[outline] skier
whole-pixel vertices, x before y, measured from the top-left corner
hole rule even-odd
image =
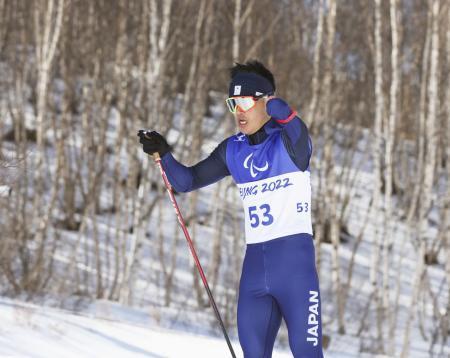
[[[276,336],[283,317],[287,325],[290,347],[294,357],[322,357],[321,305],[311,222],[311,191],[309,166],[312,146],[306,125],[284,100],[274,97],[276,87],[273,74],[261,63],[255,60],[241,64],[237,63],[230,70],[229,98],[225,101],[229,110],[233,113],[239,133],[222,141],[207,158],[191,167],[187,167],[178,162],[171,153],[171,148],[163,136],[156,132],[139,131],[138,135],[145,154],[159,153],[163,167],[172,186],[177,192],[188,192],[211,184],[230,174],[236,183],[244,206],[246,249],[240,281],[237,315],[239,339],[245,358],[271,357]]]

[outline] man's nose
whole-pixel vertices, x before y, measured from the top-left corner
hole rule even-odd
[[[238,104],[236,107],[236,111],[239,112],[243,113],[244,112]]]

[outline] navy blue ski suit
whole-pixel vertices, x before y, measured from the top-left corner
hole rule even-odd
[[[239,133],[226,139],[204,160],[191,167],[186,167],[175,160],[170,152],[162,157],[162,165],[172,186],[179,192],[188,192],[213,183],[230,174],[238,186],[245,210],[247,247],[240,282],[237,318],[239,339],[245,358],[262,358],[271,357],[276,336],[283,317],[288,329],[290,347],[294,357],[322,357],[321,308],[319,286],[315,263],[314,247],[310,217],[310,198],[309,163],[312,150],[311,142],[306,125],[296,114],[285,120],[279,121],[272,118],[257,132],[249,136]]]

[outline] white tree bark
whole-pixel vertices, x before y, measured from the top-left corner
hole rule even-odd
[[[429,25],[432,21],[432,12],[429,10],[427,18],[427,25],[425,41],[422,53],[423,54],[421,72],[420,96],[419,103],[419,130],[417,134],[418,139],[417,144],[418,148],[416,174],[416,180],[414,184],[414,189],[411,198],[411,202],[407,216],[407,220],[412,226],[412,221],[416,216],[416,210],[423,186],[424,169],[425,147],[425,131],[426,115],[427,93],[427,88],[429,68],[429,60],[431,36],[431,26]]]
[[[181,111],[181,120],[182,122],[180,126],[183,131],[187,132],[188,117],[190,117],[192,108],[191,101],[193,94],[195,79],[197,77],[199,57],[200,45],[200,38],[202,26],[205,18],[206,1],[202,0],[200,4],[198,14],[196,20],[194,36],[194,43],[192,53],[192,59],[190,64],[188,78],[186,83],[185,90],[183,96],[183,105]],[[184,139],[186,141],[188,136],[185,136]],[[180,160],[184,160],[183,156]],[[186,145],[183,143],[183,147]],[[180,136],[182,135],[180,132]]]
[[[331,255],[332,261],[331,266],[332,270],[331,274],[334,293],[336,297],[336,304],[338,324],[340,334],[345,332],[343,304],[343,295],[341,284],[339,256],[340,236],[340,227],[337,198],[336,183],[336,177],[333,148],[335,125],[335,114],[331,114],[331,84],[333,76],[334,60],[333,56],[334,52],[335,29],[336,19],[336,0],[330,0],[327,17],[327,40],[325,52],[326,58],[326,62],[323,86],[323,106],[324,136],[325,142],[323,162],[324,168],[324,177],[326,181],[324,198],[326,211],[325,213],[328,217],[330,224],[330,234],[332,245],[332,251]]]
[[[439,40],[438,21],[440,2],[439,0],[433,0],[431,4],[432,20],[430,25],[431,28],[430,75],[428,85],[428,109],[425,136],[426,134],[426,146],[424,182],[423,194],[419,208],[418,229],[419,248],[418,255],[418,268],[415,279],[411,305],[405,330],[401,355],[403,357],[409,357],[410,337],[410,333],[411,325],[414,320],[415,306],[417,302],[423,280],[423,276],[426,268],[424,263],[427,244],[425,236],[428,224],[428,212],[432,205],[432,189],[436,164],[436,160],[437,134],[436,130],[438,95],[438,69],[439,47]]]
[[[239,57],[239,38],[241,26],[240,16],[241,16],[242,1],[240,0],[235,0],[235,8],[233,22],[233,36],[232,49],[233,63],[237,61]]]
[[[54,59],[56,48],[60,35],[63,13],[64,0],[59,0],[55,8],[55,0],[37,2],[33,10],[34,21],[37,76],[36,93],[37,97],[36,116],[36,132],[37,148],[35,157],[34,194],[32,218],[34,224],[32,228],[36,242],[36,253],[34,262],[30,259],[30,270],[29,275],[25,274],[23,278],[24,288],[31,291],[37,289],[40,284],[40,277],[44,263],[44,255],[46,244],[46,232],[51,213],[53,209],[59,187],[59,178],[61,166],[61,153],[58,149],[57,167],[52,184],[50,199],[46,206],[44,202],[44,178],[50,179],[51,171],[45,164],[45,136],[47,128],[46,105],[48,88],[51,66]]]
[[[432,13],[433,17],[432,24],[431,47],[430,60],[430,76],[428,84],[428,105],[426,127],[426,153],[423,198],[419,210],[419,221],[421,225],[419,233],[423,239],[426,229],[426,217],[432,205],[432,189],[435,175],[437,143],[438,138],[437,125],[437,112],[439,100],[438,89],[438,85],[439,75],[438,71],[439,51],[439,33],[438,29],[439,23],[438,19],[440,4],[440,0],[433,0],[432,5]]]
[[[374,29],[375,47],[375,109],[373,162],[374,166],[373,207],[373,216],[375,223],[374,242],[373,240],[374,249],[371,256],[370,274],[371,292],[369,299],[368,306],[370,306],[370,299],[375,299],[376,308],[380,306],[380,300],[378,276],[379,269],[380,255],[383,237],[378,229],[378,224],[381,223],[380,214],[381,206],[381,178],[382,174],[381,167],[382,143],[382,126],[384,111],[383,74],[383,50],[381,6],[381,0],[375,0],[375,25]],[[377,308],[377,320],[376,328],[378,341],[382,341],[382,330],[381,319],[379,316],[379,311]]]
[[[212,246],[209,264],[208,265],[208,277],[210,278],[211,286],[214,291],[218,283],[218,276],[220,265],[222,261],[221,248],[223,244],[224,216],[225,206],[223,205],[225,201],[225,181],[222,181],[217,184],[217,187],[214,193],[211,209],[211,222],[215,230],[212,240]]]
[[[49,0],[47,1],[41,1],[35,4],[34,13],[34,19],[36,42],[36,59],[38,75],[37,86],[36,90],[37,96],[36,121],[37,139],[37,150],[35,160],[35,180],[37,189],[34,205],[34,217],[38,219],[40,210],[42,206],[41,201],[43,193],[43,164],[45,157],[44,138],[46,130],[46,118],[45,120],[47,94],[50,71],[60,34],[63,15],[64,0],[57,0],[57,9],[54,11],[55,0]]]
[[[170,18],[172,6],[172,0],[168,0],[163,3],[160,16],[156,0],[149,0],[149,5],[150,27],[148,37],[150,45],[146,78],[147,82],[148,100],[150,107],[150,117],[147,123],[152,124],[158,123],[159,113],[158,109],[161,105],[160,97],[162,85],[160,81],[163,71],[163,63],[167,45],[170,26]],[[142,219],[143,205],[147,194],[150,190],[150,181],[144,174],[136,199],[136,206],[133,217],[133,232],[126,260],[124,273],[121,284],[120,297],[121,302],[125,303],[129,303],[129,294],[132,289],[133,281],[131,275],[136,258],[137,250],[144,235]],[[143,166],[142,173],[148,173],[151,160],[141,154]],[[160,30],[158,35],[158,27]]]
[[[240,52],[240,35],[242,27],[249,16],[254,6],[255,0],[248,1],[246,6],[244,10],[242,10],[242,0],[235,0],[235,4],[233,22],[233,29],[232,48],[232,52],[233,64],[239,60]]]
[[[421,241],[419,248],[417,252],[417,264],[415,272],[411,280],[411,286],[413,287],[413,291],[411,301],[410,311],[407,319],[406,326],[403,339],[403,345],[401,353],[401,358],[406,358],[410,357],[410,333],[411,325],[414,319],[414,313],[417,308],[416,306],[418,299],[419,294],[422,287],[424,267],[424,262],[423,258],[425,254],[425,242]]]
[[[399,54],[399,43],[397,5],[397,0],[390,0],[390,17],[392,46],[391,53],[391,71],[392,75],[391,79],[389,116],[388,120],[384,127],[386,140],[385,155],[386,168],[385,173],[385,192],[384,198],[385,228],[383,236],[383,250],[382,254],[383,260],[383,267],[382,306],[384,315],[383,320],[387,323],[386,327],[391,327],[393,322],[392,318],[395,313],[390,311],[390,295],[389,278],[391,250],[393,244],[392,233],[393,217],[392,219],[393,168],[394,144],[397,110],[397,102],[399,87]],[[390,356],[394,354],[394,337],[387,335],[388,345],[387,352]]]
[[[312,85],[311,89],[312,97],[309,107],[308,114],[306,117],[307,124],[315,122],[316,117],[316,111],[317,103],[319,95],[319,80],[320,58],[322,43],[323,32],[324,12],[324,0],[319,0],[318,11],[318,19],[316,33],[316,40],[314,48],[313,69]]]
[[[447,130],[446,141],[446,153],[447,183],[447,192],[445,204],[445,210],[443,227],[444,227],[443,243],[444,249],[444,257],[450,258],[450,238],[448,234],[450,227],[450,81],[447,77],[446,98],[446,126]],[[450,69],[450,6],[447,6],[447,27],[446,40],[447,68],[449,71]],[[445,310],[447,313],[446,318],[446,322],[444,322],[444,328],[446,332],[450,332],[450,296],[447,302],[447,306]],[[447,286],[450,287],[450,260],[446,259],[445,264]],[[444,336],[448,338],[448,333]]]
[[[324,10],[324,1],[320,0],[319,4],[318,19],[316,34],[317,39],[315,44],[313,68],[312,93],[312,99],[310,105],[307,123],[310,124],[309,129],[312,135],[315,131],[315,130],[323,120],[323,119],[316,115],[316,103],[318,99],[320,86],[319,83],[320,76],[319,72],[320,68],[320,58],[323,34]],[[324,225],[325,223],[323,202],[320,193],[317,198],[317,210],[318,216],[315,222],[316,223],[314,233],[316,244],[316,265],[319,277],[320,277],[322,260],[322,251],[321,242],[324,235]],[[319,186],[318,191],[321,192],[322,187],[322,179],[323,175],[319,169]]]

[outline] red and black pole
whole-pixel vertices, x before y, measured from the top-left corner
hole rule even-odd
[[[233,358],[236,358],[234,351],[222,320],[218,309],[213,297],[198,257],[192,241],[183,219],[182,215],[180,211],[172,190],[172,187],[168,180],[164,170],[161,164],[161,159],[158,153],[154,153],[153,156],[154,159],[159,168],[162,177],[171,201],[175,210],[178,220],[187,240],[190,250],[195,262],[197,268],[202,280],[205,288],[207,292],[210,302],[214,310],[217,320],[218,320],[227,343],[229,349]]]

